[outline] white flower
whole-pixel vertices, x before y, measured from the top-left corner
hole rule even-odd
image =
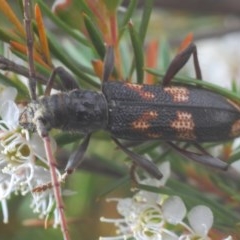
[[[119,213],[123,218],[119,219],[111,219],[101,218],[101,221],[115,224],[118,230],[118,236],[114,237],[101,237],[100,240],[115,239],[126,239],[129,237],[133,237],[133,239],[142,240],[152,240],[165,239],[169,239],[177,240],[177,235],[165,228],[166,221],[164,219],[162,211],[161,206],[159,205],[162,200],[162,196],[158,194],[140,190],[132,198],[122,199],[109,199],[109,201],[117,201],[117,209]],[[142,180],[137,180],[142,184],[146,184],[157,187],[162,186],[165,184],[170,174],[170,165],[167,161],[160,166],[160,170],[163,174],[163,179],[159,180],[154,179],[150,178],[145,178]]]
[[[100,237],[100,240],[125,240],[129,239],[138,240],[196,240],[194,239],[203,240],[211,240],[208,233],[213,223],[213,216],[212,212],[208,207],[200,205],[193,208],[187,213],[186,207],[182,199],[178,196],[168,196],[140,190],[131,198],[112,198],[107,201],[116,202],[117,204],[116,208],[121,217],[117,219],[101,218],[102,222],[114,224],[117,230],[116,232],[116,236]],[[165,174],[163,182],[155,179],[147,178],[141,180],[141,183],[156,187],[163,186],[166,182],[170,174],[170,167],[169,163],[163,163],[160,168],[162,173]],[[189,225],[186,222],[186,215],[188,219]],[[230,236],[224,240],[231,240]]]
[[[31,139],[27,131],[21,131],[18,126],[19,110],[17,106],[13,101],[13,96],[17,96],[13,88],[7,88],[0,93],[0,99],[2,99],[2,103],[0,107],[0,118],[1,116],[0,125],[0,199],[2,207],[4,224],[8,222],[8,216],[7,201],[11,196],[13,194],[20,193],[21,195],[32,194],[32,202],[31,206],[35,212],[39,213],[41,217],[48,215],[52,210],[53,206],[55,207],[55,202],[52,187],[45,191],[41,191],[37,193],[33,193],[33,189],[51,182],[51,178],[50,173],[47,167],[47,163],[43,143],[37,134],[33,134]],[[59,224],[58,212],[55,208],[54,215],[55,213],[55,225]],[[42,162],[41,166],[36,165],[36,159]],[[58,173],[59,177],[60,178],[59,171]]]

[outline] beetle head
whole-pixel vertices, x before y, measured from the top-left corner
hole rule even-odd
[[[33,102],[28,104],[20,115],[19,120],[19,124],[25,129],[27,129],[31,131],[36,131],[36,125],[34,121],[35,112],[36,112],[38,103]]]

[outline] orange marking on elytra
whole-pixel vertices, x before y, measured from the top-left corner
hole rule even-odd
[[[132,123],[132,126],[134,129],[138,129],[143,131],[149,128],[150,124],[145,121],[139,120],[135,121]]]
[[[151,111],[147,111],[142,114],[138,119],[133,122],[132,123],[132,127],[135,129],[144,131],[148,129],[151,125],[151,123],[149,123],[149,121],[155,119],[158,115],[157,111],[153,111],[149,110]]]
[[[189,99],[189,91],[188,89],[184,87],[173,86],[171,87],[165,87],[164,90],[166,92],[172,97],[174,103],[175,102],[187,102]]]
[[[143,90],[143,85],[134,84],[130,83],[126,83],[126,86],[135,91],[143,98],[147,100],[153,99],[155,98],[155,94],[149,91],[147,91]]]
[[[177,131],[178,135],[178,138],[184,140],[192,140],[196,138],[194,131],[195,127],[195,126],[194,122],[192,118],[192,114],[187,112],[177,111],[177,116],[175,120],[173,121],[172,122],[170,126]]]

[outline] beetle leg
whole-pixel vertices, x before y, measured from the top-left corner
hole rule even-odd
[[[214,157],[207,152],[198,144],[194,144],[194,146],[202,153],[197,153],[185,150],[185,149],[180,148],[175,144],[171,142],[167,142],[171,147],[181,155],[187,158],[202,164],[207,165],[214,168],[223,170],[227,170],[228,166],[228,164],[218,158]]]
[[[123,150],[134,162],[136,164],[142,168],[146,171],[152,176],[158,179],[160,179],[162,178],[162,174],[154,163],[150,161],[146,158],[140,155],[135,153],[127,148],[119,142],[116,138],[112,137],[112,138],[121,150]]]
[[[175,56],[175,57],[170,64],[162,81],[163,81],[163,86],[165,86],[169,84],[172,79],[178,72],[186,63],[189,59],[192,54],[193,56],[194,66],[196,74],[196,78],[201,80],[202,78],[202,76],[199,64],[197,53],[197,49],[195,44],[194,43],[190,43],[187,47]]]
[[[67,90],[79,89],[79,87],[76,82],[76,81],[71,74],[66,71],[63,67],[60,66],[55,68],[54,69],[51,74],[46,85],[46,87],[44,95],[46,96],[50,95],[56,75],[58,75],[60,78],[64,88]]]
[[[70,157],[68,161],[67,165],[65,169],[65,171],[67,174],[71,174],[74,170],[75,169],[82,163],[84,155],[86,151],[89,144],[89,139],[90,141],[91,134],[87,134],[80,145],[76,152],[73,153]]]
[[[112,46],[108,46],[106,52],[104,60],[103,77],[102,76],[103,82],[107,82],[109,79],[111,74],[112,74],[114,66],[114,47]]]

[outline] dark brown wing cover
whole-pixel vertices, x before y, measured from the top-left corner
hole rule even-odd
[[[203,142],[221,141],[230,139],[240,135],[240,107],[236,104],[222,96],[205,89],[192,86],[180,85],[175,85],[167,87],[163,87],[159,85],[141,85],[119,82],[107,82],[103,84],[103,93],[107,99],[109,111],[108,124],[107,128],[114,137],[131,140],[145,140],[152,139],[175,140]]]

